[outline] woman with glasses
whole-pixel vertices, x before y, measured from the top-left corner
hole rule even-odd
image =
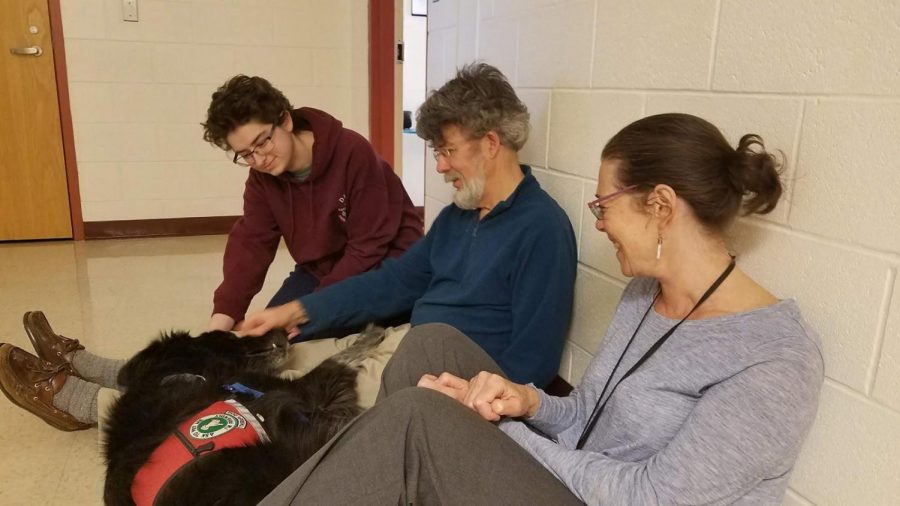
[[[634,279],[627,285],[602,342],[576,389],[566,398],[553,397],[531,386],[508,381],[495,362],[462,334],[438,339],[407,335],[384,372],[379,402],[284,482],[263,504],[327,502],[493,504],[780,504],[794,464],[816,412],[823,371],[820,341],[791,299],[778,299],[743,272],[725,244],[725,229],[740,214],[772,212],[782,192],[775,157],[765,151],[760,136],[744,135],[735,150],[712,124],[687,114],[664,114],[637,120],[615,135],[603,149],[595,199],[588,204],[599,230],[613,243],[622,273]]]
[[[205,140],[231,153],[234,164],[250,168],[244,194],[244,214],[230,232],[224,256],[224,280],[215,292],[211,329],[230,330],[242,320],[252,298],[261,287],[282,238],[297,265],[268,305],[280,305],[328,285],[379,266],[384,259],[399,256],[423,235],[423,222],[398,178],[388,163],[377,155],[368,141],[325,112],[310,108],[294,109],[284,95],[263,78],[239,75],[232,78],[213,94],[204,128]]]

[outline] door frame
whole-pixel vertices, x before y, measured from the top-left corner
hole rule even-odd
[[[369,0],[369,135],[370,141],[377,153],[395,168],[395,144],[398,133],[396,129],[395,92],[396,51],[395,24],[396,7],[394,0]]]
[[[81,204],[72,119],[68,87],[68,83],[60,0],[47,0],[48,6],[54,61],[57,94],[59,107],[61,132],[70,210],[73,239],[77,241],[84,240],[84,225]]]

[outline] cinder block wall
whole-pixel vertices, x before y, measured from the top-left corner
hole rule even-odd
[[[139,0],[139,22],[123,22],[121,0],[61,0],[71,103],[84,221],[95,221],[240,215],[246,169],[232,165],[224,153],[202,141],[202,126],[212,92],[231,76],[240,73],[264,76],[285,93],[294,105],[321,108],[342,120],[347,127],[368,135],[368,67],[367,10],[360,0]]]
[[[584,205],[594,194],[600,151],[608,138],[626,124],[645,115],[675,111],[697,114],[717,124],[734,143],[744,132],[760,133],[769,147],[783,150],[788,163],[786,200],[769,217],[742,220],[735,228],[733,246],[741,266],[780,297],[796,297],[806,316],[823,337],[827,378],[822,393],[819,415],[796,468],[785,505],[896,505],[900,492],[900,286],[897,280],[900,254],[900,3],[892,0],[795,1],[757,0],[568,0],[441,0],[429,3],[428,87],[433,90],[453,75],[457,66],[478,59],[497,65],[508,76],[532,112],[533,133],[521,157],[533,166],[539,181],[567,211],[578,238],[580,264],[576,286],[576,312],[559,373],[576,384],[603,335],[624,284],[613,251]],[[426,217],[428,224],[451,199],[450,189],[435,172],[432,158],[427,156]]]

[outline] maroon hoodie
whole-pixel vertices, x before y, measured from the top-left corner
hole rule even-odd
[[[310,108],[301,108],[292,112],[295,129],[312,130],[314,138],[311,174],[302,182],[288,174],[276,177],[251,169],[245,186],[243,216],[234,225],[229,235],[223,262],[224,280],[214,293],[214,313],[222,313],[238,321],[242,320],[253,296],[260,291],[282,236],[294,261],[318,279],[320,288],[379,266],[385,258],[399,256],[423,235],[423,222],[398,178],[388,163],[377,155],[367,140],[357,133],[342,127],[342,123],[325,112]]]

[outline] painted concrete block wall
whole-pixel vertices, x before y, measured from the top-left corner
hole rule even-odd
[[[73,120],[84,220],[95,221],[234,215],[240,214],[246,169],[232,165],[226,154],[202,141],[202,126],[212,92],[230,77],[239,73],[265,76],[297,106],[309,106],[326,110],[352,129],[368,136],[367,7],[362,0],[273,0],[262,3],[252,0],[139,0],[139,22],[123,22],[121,0],[61,0]]]
[[[609,241],[597,231],[585,204],[594,194],[600,150],[611,135],[634,119],[662,112],[688,112],[711,120],[734,144],[743,133],[762,134],[769,148],[781,150],[787,163],[785,199],[771,215],[740,220],[732,232],[732,245],[741,266],[781,298],[795,298],[823,339],[827,375],[817,419],[794,472],[785,505],[896,504],[900,489],[896,465],[900,458],[900,165],[900,3],[890,0],[797,1],[753,0],[441,0],[429,4],[428,89],[435,89],[453,75],[457,66],[479,59],[494,64],[507,75],[532,112],[533,134],[519,157],[532,165],[538,180],[564,207],[576,232],[580,252],[574,315],[559,375],[577,384],[600,341],[627,279],[622,276]],[[451,200],[451,192],[430,163],[426,175],[426,224]]]

